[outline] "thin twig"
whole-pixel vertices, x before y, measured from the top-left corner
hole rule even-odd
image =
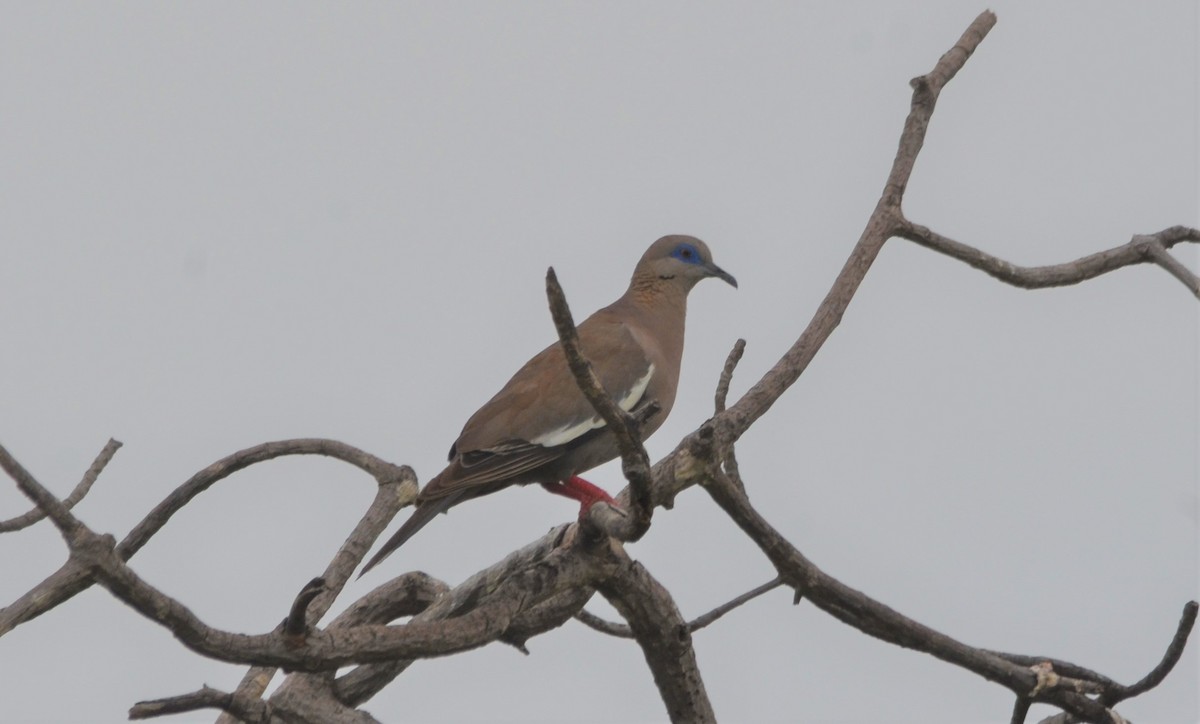
[[[1134,236],[1130,242],[1065,263],[1044,266],[1028,267],[1017,265],[937,233],[924,226],[903,220],[897,232],[897,236],[965,263],[1011,285],[1027,289],[1037,289],[1077,284],[1123,267],[1150,262],[1161,266],[1186,285],[1196,296],[1200,298],[1200,280],[1165,250],[1183,242],[1200,242],[1200,230],[1183,226],[1173,226],[1154,234]]]
[[[718,415],[726,409],[727,397],[733,374],[744,353],[746,342],[743,338],[739,338],[735,343],[728,356],[722,370],[715,395],[715,411]],[[719,451],[722,457],[725,471],[730,478],[740,489],[745,490],[736,454],[735,443],[731,440]]]
[[[631,639],[635,637],[627,624],[609,621],[584,609],[582,609],[575,614],[575,619],[592,629],[610,636],[618,638]]]
[[[0,444],[0,465],[12,478],[24,495],[34,502],[42,512],[50,518],[70,545],[73,538],[82,527],[81,523],[74,517],[62,502],[36,480],[4,447]]]
[[[726,409],[727,397],[733,374],[744,353],[746,343],[745,339],[740,338],[736,341],[727,358],[720,375],[714,398],[715,410],[718,414]]]
[[[731,611],[783,584],[783,578],[778,577],[749,591],[723,604],[687,623],[686,627],[689,632],[693,633],[710,625]],[[609,621],[586,610],[580,610],[575,614],[575,618],[589,627],[606,634],[621,638],[633,638],[633,634],[628,625]]]
[[[123,443],[111,438],[102,449],[80,481],[68,496],[62,502],[69,511],[86,496],[117,450],[121,447]],[[46,513],[36,506],[24,514],[0,522],[0,533],[12,532],[26,528],[45,518]]]
[[[1189,601],[1184,607],[1176,631],[1161,660],[1149,673],[1136,683],[1124,688],[1113,696],[1105,695],[1100,698],[1108,705],[1113,706],[1121,701],[1137,696],[1159,685],[1179,661],[1186,646],[1188,639],[1196,621],[1199,606],[1196,601]]]
[[[240,721],[253,723],[268,721],[270,709],[266,702],[242,699],[231,694],[206,686],[197,691],[183,695],[139,702],[130,709],[128,715],[130,719],[145,719],[212,708],[220,709],[233,715]]]
[[[749,591],[695,619],[688,624],[689,631],[695,632],[711,624],[729,612],[746,603],[784,584],[782,577],[776,578]]]

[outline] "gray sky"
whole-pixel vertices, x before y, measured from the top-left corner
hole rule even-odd
[[[326,435],[434,475],[466,418],[554,334],[542,293],[545,268],[554,264],[578,317],[617,297],[643,248],[663,233],[701,236],[742,288],[706,282],[694,291],[679,401],[648,447],[657,458],[710,414],[713,385],[736,337],[749,343],[732,392],[743,392],[800,333],[861,231],[881,188],[910,99],[908,79],[929,70],[983,6],[963,2],[662,4],[126,4],[6,3],[0,30],[0,367],[0,440],[44,482],[65,496],[110,435],[126,443],[79,513],[94,528],[120,536],[192,472],[231,452],[266,440]],[[754,503],[824,570],[909,615],[973,645],[1065,658],[1132,682],[1157,663],[1186,601],[1197,597],[1198,303],[1160,268],[1133,268],[1066,290],[1024,292],[898,240],[881,255],[839,329],[800,381],[746,437],[738,450]],[[904,205],[911,219],[1020,264],[1059,263],[1174,224],[1197,225],[1197,3],[992,3],[1000,23],[942,97]],[[1007,692],[923,655],[879,643],[777,590],[695,637],[712,702],[722,720],[999,722],[1009,716]],[[218,627],[261,633],[278,623],[299,586],[321,570],[372,498],[373,481],[332,462],[310,459],[258,465],[197,499],[134,559],[134,569]],[[665,715],[637,646],[572,624],[531,642],[529,658],[501,645],[416,666],[367,707],[384,721],[654,721]],[[133,702],[210,686],[233,688],[241,669],[201,659],[100,590],[92,590],[0,641],[0,720],[120,722]],[[766,561],[699,490],[690,490],[630,551],[672,590],[686,616],[696,615],[774,576]],[[569,502],[525,487],[462,506],[427,528],[341,602],[413,567],[454,583],[577,512]],[[5,605],[62,563],[63,541],[45,524],[0,538],[0,597]],[[1200,720],[1196,640],[1166,684],[1122,710],[1140,723]],[[0,486],[0,519],[29,507],[11,484]],[[614,493],[623,483],[612,464],[588,476]],[[1195,248],[1176,253],[1197,270]]]

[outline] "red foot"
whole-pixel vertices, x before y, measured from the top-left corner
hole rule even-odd
[[[598,502],[607,502],[615,507],[619,507],[615,500],[605,491],[599,487],[577,476],[573,476],[567,480],[553,483],[541,483],[542,487],[549,492],[567,497],[580,502],[581,506],[579,516],[583,517],[591,506]]]

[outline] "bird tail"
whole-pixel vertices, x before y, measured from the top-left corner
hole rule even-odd
[[[392,553],[434,518],[438,514],[444,512],[458,501],[464,491],[456,491],[451,494],[423,502],[416,507],[411,515],[400,528],[368,562],[359,575],[359,579]]]

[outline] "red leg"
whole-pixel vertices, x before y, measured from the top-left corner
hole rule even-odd
[[[553,483],[542,483],[542,487],[549,492],[567,497],[577,501],[581,503],[580,514],[581,518],[592,505],[598,502],[604,502],[617,506],[616,501],[604,490],[577,476],[573,476],[567,480]]]

